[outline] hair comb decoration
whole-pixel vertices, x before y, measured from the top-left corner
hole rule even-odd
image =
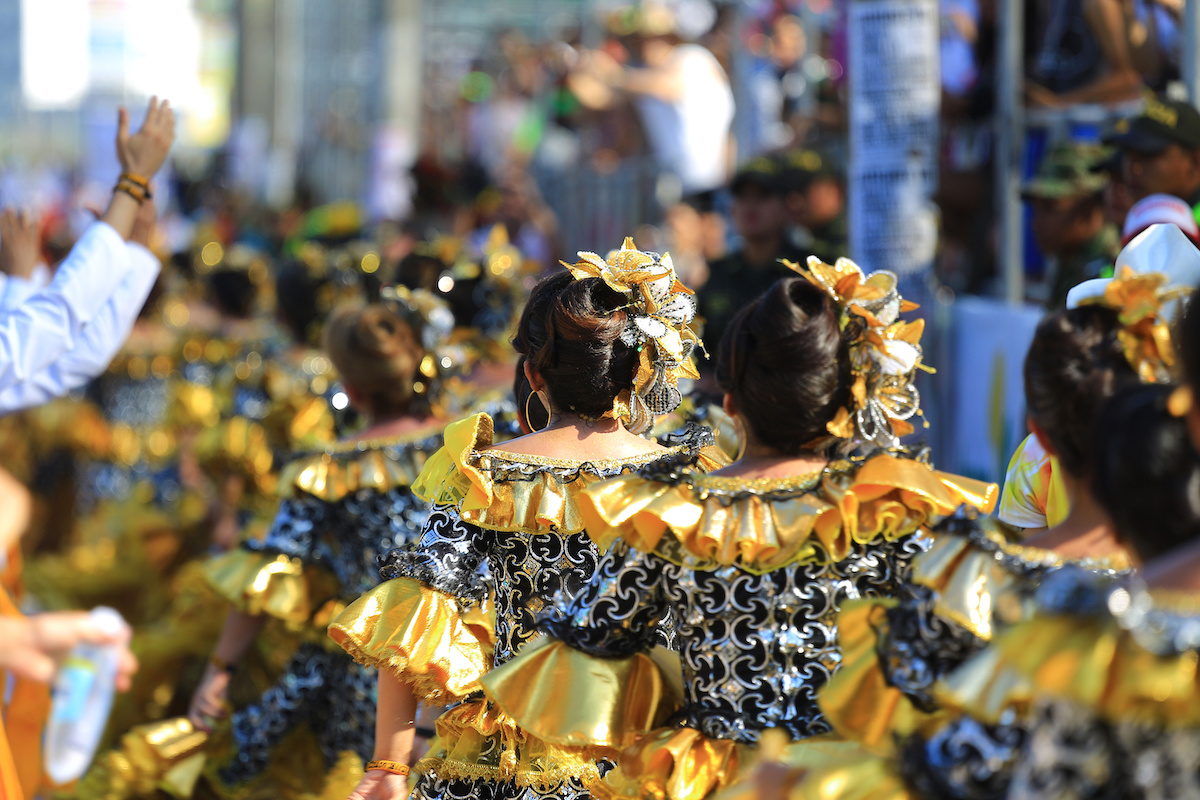
[[[897,447],[900,438],[913,432],[913,425],[908,421],[915,415],[921,415],[919,394],[913,380],[918,368],[932,373],[933,369],[923,365],[920,341],[924,328],[924,320],[899,321],[899,314],[919,307],[899,296],[896,274],[880,270],[867,275],[851,260],[841,257],[832,266],[811,255],[807,260],[807,269],[785,259],[785,265],[825,291],[841,310],[840,328],[849,350],[853,380],[849,405],[840,409],[827,427],[830,434],[840,439],[870,442],[882,447]]]
[[[418,335],[425,354],[420,364],[414,387],[415,394],[427,396],[434,410],[439,410],[437,405],[438,389],[445,380],[462,362],[461,348],[455,348],[450,343],[450,336],[454,328],[454,316],[446,302],[432,293],[422,289],[413,289],[400,285],[381,287],[379,299],[411,326]]]
[[[681,378],[698,379],[699,375],[691,359],[696,346],[703,348],[701,340],[688,326],[696,314],[695,294],[678,280],[670,255],[637,250],[631,238],[626,238],[621,248],[610,252],[605,260],[595,253],[579,252],[579,262],[573,265],[561,262],[576,279],[595,277],[630,300],[625,307],[628,321],[620,339],[627,345],[638,349],[639,363],[633,386],[619,394],[611,411],[603,416],[624,419],[632,430],[640,432],[651,425],[654,417],[674,410],[683,400],[677,384]]]
[[[1121,327],[1118,334],[1126,357],[1143,383],[1171,382],[1176,365],[1175,350],[1172,342],[1167,305],[1177,305],[1174,301],[1192,294],[1192,286],[1172,286],[1168,275],[1156,272],[1136,272],[1128,266],[1122,266],[1117,276],[1103,285],[1103,292],[1078,299],[1078,305],[1099,305],[1116,310]]]

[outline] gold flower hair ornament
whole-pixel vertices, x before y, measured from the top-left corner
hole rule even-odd
[[[851,260],[841,257],[832,266],[811,255],[807,260],[807,269],[785,259],[785,265],[830,295],[841,310],[840,329],[848,345],[853,379],[849,405],[840,409],[827,427],[830,434],[840,439],[871,442],[882,447],[896,447],[900,438],[913,432],[912,416],[921,415],[919,394],[913,382],[917,369],[934,372],[922,363],[920,341],[924,328],[924,320],[899,321],[899,314],[919,307],[898,295],[896,274],[880,270],[867,275]]]
[[[632,430],[641,431],[651,425],[654,416],[669,413],[682,402],[677,382],[682,378],[699,379],[699,374],[691,360],[695,348],[704,344],[688,326],[696,314],[695,294],[677,279],[670,255],[637,250],[631,238],[626,238],[621,248],[610,252],[605,260],[595,253],[579,252],[579,262],[573,265],[561,262],[577,280],[596,276],[630,301],[625,308],[628,320],[620,340],[639,351],[639,365],[632,388],[619,394],[612,410],[603,416],[627,420]]]
[[[1082,300],[1081,305],[1101,305],[1117,311],[1121,328],[1118,333],[1126,358],[1143,383],[1156,383],[1169,382],[1176,364],[1175,351],[1164,306],[1191,293],[1193,287],[1168,287],[1169,277],[1161,273],[1139,273],[1125,266],[1117,277],[1108,282],[1102,295]]]

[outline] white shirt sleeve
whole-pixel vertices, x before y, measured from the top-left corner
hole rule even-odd
[[[19,277],[7,275],[0,275],[0,310],[17,308],[31,295],[37,290],[32,281]]]
[[[46,288],[31,295],[16,308],[0,309],[0,393],[31,379],[76,346],[84,327],[95,318],[130,272],[129,252],[123,239],[111,226],[97,221],[88,228],[59,268],[55,278]],[[0,413],[9,410],[0,403]]]
[[[160,272],[161,264],[156,256],[140,244],[128,243],[127,248],[130,268],[126,277],[96,316],[82,330],[75,346],[50,366],[27,380],[0,392],[0,411],[14,411],[41,404],[83,385],[104,371],[128,338],[136,319]]]

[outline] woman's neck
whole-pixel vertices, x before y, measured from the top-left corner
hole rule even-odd
[[[1069,505],[1068,516],[1058,525],[1027,540],[1025,544],[1050,550],[1069,558],[1098,558],[1127,553],[1116,537],[1107,515],[1095,499],[1088,487],[1086,478],[1078,478],[1063,471],[1062,479]]]
[[[737,461],[719,470],[716,474],[728,477],[739,477],[748,479],[767,478],[786,478],[809,474],[824,469],[829,463],[828,457],[815,451],[803,450],[794,454],[785,453],[769,445],[764,444],[748,433],[744,433],[746,443],[743,453]],[[747,430],[743,422],[743,431]]]
[[[398,415],[377,416],[370,416],[368,427],[353,439],[360,440],[383,438],[397,436],[415,432],[431,426],[434,422],[433,418],[427,417],[420,417],[406,413]]]

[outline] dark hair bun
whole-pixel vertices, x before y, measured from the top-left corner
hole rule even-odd
[[[849,400],[851,377],[848,348],[840,332],[838,310],[832,299],[822,290],[801,277],[788,277],[778,280],[766,293],[740,310],[731,321],[720,342],[717,363],[717,379],[723,390],[729,393],[757,439],[789,454],[796,454],[817,438],[827,435],[827,425]]]
[[[534,289],[520,319],[513,345],[542,377],[555,409],[596,418],[611,410],[616,395],[631,388],[637,367],[637,350],[620,340],[626,323],[625,297],[609,287],[599,278],[574,279],[570,273],[562,272],[541,281]]]
[[[1173,417],[1168,409],[1168,400],[1175,387],[1159,384],[1128,388],[1112,397],[1102,408],[1094,434],[1096,460],[1092,475],[1092,493],[1109,514],[1118,534],[1138,555],[1143,562],[1154,559],[1200,536],[1200,461],[1189,439],[1186,420]]]
[[[1099,306],[1084,306],[1048,315],[1038,326],[1024,364],[1025,395],[1028,415],[1045,433],[1062,467],[1075,476],[1086,476],[1092,462],[1092,430],[1102,402],[1124,386],[1138,383],[1137,375],[1126,359],[1119,335],[1120,326],[1117,311]]]

